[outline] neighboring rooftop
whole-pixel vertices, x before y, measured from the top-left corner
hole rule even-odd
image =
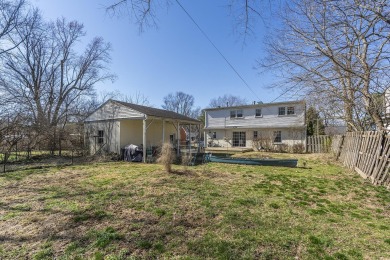
[[[256,102],[253,104],[244,105],[234,106],[224,106],[212,108],[207,108],[203,110],[219,110],[223,109],[240,108],[248,108],[273,106],[282,105],[290,105],[302,103],[305,104],[305,101],[303,100],[299,100],[295,101],[288,101],[282,102],[268,103]]]

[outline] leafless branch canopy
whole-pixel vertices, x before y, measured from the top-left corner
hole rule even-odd
[[[19,43],[11,44],[9,39],[17,31],[18,27],[22,25],[26,20],[24,10],[26,6],[25,0],[10,1],[6,0],[0,0],[0,55],[15,48]]]
[[[319,0],[290,1],[282,15],[283,27],[275,29],[274,34],[267,42],[268,58],[259,61],[259,67],[265,69],[271,68],[281,71],[280,76],[284,78],[288,84],[294,84],[290,91],[297,91],[314,99],[316,104],[328,109],[332,116],[344,119],[347,123],[351,130],[360,130],[369,128],[375,125],[377,129],[383,129],[384,125],[382,117],[383,109],[382,97],[389,84],[389,54],[390,27],[386,18],[390,10],[386,0],[376,1],[349,0],[345,1]]]
[[[161,9],[170,5],[170,0],[112,0],[112,4],[106,6],[106,9],[109,14],[113,16],[125,16],[129,18],[135,22],[138,26],[140,32],[144,32],[145,28],[152,27],[157,27],[158,23],[158,18],[156,12]]]

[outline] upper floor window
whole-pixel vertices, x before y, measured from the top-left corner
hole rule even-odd
[[[255,114],[256,117],[261,117],[262,116],[262,112],[261,108],[257,108],[259,109],[256,109]]]
[[[241,109],[237,109],[239,110],[231,110],[230,113],[230,118],[242,118],[243,116],[243,110]]]
[[[287,107],[287,115],[294,115],[295,113],[295,108],[293,107]]]
[[[278,115],[285,115],[286,113],[286,108],[284,107],[279,107],[278,111]]]
[[[230,113],[230,118],[235,118],[236,116],[236,110],[231,110]]]
[[[278,110],[278,114],[279,116],[288,115],[295,115],[295,107],[291,106],[287,107],[279,107]]]

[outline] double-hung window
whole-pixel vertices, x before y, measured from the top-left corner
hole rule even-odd
[[[295,109],[292,105],[291,107],[287,107],[287,115],[294,115],[295,113]]]
[[[281,131],[274,131],[274,143],[280,143],[282,142]]]
[[[243,110],[241,109],[237,109],[239,110],[231,110],[230,113],[230,118],[243,118]]]
[[[295,107],[291,106],[287,107],[279,107],[278,110],[278,114],[279,116],[290,115],[295,115]]]
[[[255,117],[261,117],[262,116],[262,112],[261,108],[257,108],[259,109],[256,109],[255,113]]]
[[[285,115],[286,113],[286,108],[284,107],[279,107],[278,110],[278,115],[281,116]]]

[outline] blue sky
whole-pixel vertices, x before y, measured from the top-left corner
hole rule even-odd
[[[41,9],[44,17],[51,20],[64,16],[67,20],[76,20],[84,24],[87,35],[83,41],[86,45],[88,40],[95,36],[100,36],[112,44],[112,60],[109,65],[110,71],[118,76],[114,83],[106,82],[97,86],[98,91],[104,90],[109,91],[117,90],[126,95],[134,95],[138,92],[147,97],[151,105],[159,108],[163,103],[163,97],[178,90],[194,96],[195,100],[195,106],[206,107],[211,99],[226,94],[232,94],[245,98],[249,101],[257,101],[270,102],[279,96],[280,90],[267,88],[273,81],[271,76],[259,75],[259,71],[254,68],[257,58],[264,56],[262,41],[267,32],[261,20],[255,29],[256,37],[251,37],[243,45],[243,40],[238,34],[234,33],[234,23],[226,6],[229,1],[218,0],[214,1],[206,0],[181,0],[182,4],[225,56],[248,83],[255,93],[251,92],[174,1],[171,6],[162,8],[158,12],[158,29],[150,28],[140,34],[137,26],[132,23],[127,17],[112,17],[106,13],[104,6],[113,1],[99,0],[30,0],[33,5]]]

